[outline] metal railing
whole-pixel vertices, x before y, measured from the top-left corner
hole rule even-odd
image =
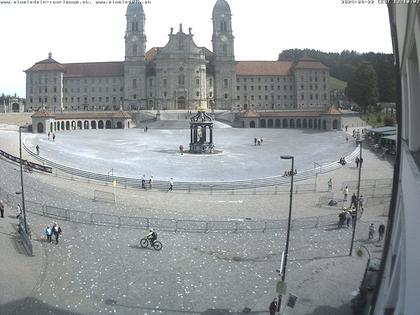
[[[205,182],[177,181],[174,188],[178,191],[185,191],[189,192],[196,191],[207,191],[211,193],[223,191],[229,191],[233,194],[235,190],[254,189],[264,187],[275,187],[275,193],[288,192],[288,188],[280,187],[282,186],[289,185],[290,179],[284,176],[274,176],[257,179],[231,181],[209,181]],[[58,176],[58,171],[74,176],[96,181],[104,182],[110,184],[115,180],[117,186],[125,188],[129,187],[134,188],[140,188],[140,183],[139,179],[119,176],[110,176],[106,174],[91,172],[67,166],[51,161],[36,154],[23,143],[24,149],[35,159],[46,165],[51,166],[54,170],[54,175]],[[326,173],[337,169],[343,166],[337,161],[318,165],[312,169],[303,171],[295,175],[294,178],[297,181],[303,181],[314,177],[318,174]],[[153,183],[153,189],[158,190],[168,190],[169,185],[168,181],[155,180]],[[296,192],[311,191],[315,190],[312,184],[296,186]],[[349,163],[353,161],[359,153],[359,149],[357,147],[352,153],[345,157],[346,162]]]
[[[34,169],[45,172],[50,173],[52,173],[52,168],[48,166],[42,165],[22,159],[22,164],[26,167],[30,169]],[[18,157],[16,157],[2,150],[0,150],[0,155],[12,161],[20,164],[20,158]]]
[[[207,233],[210,232],[263,232],[271,230],[286,230],[287,220],[255,220],[249,219],[215,220],[217,221],[207,220],[171,219],[129,216],[114,214],[109,214],[79,211],[52,206],[31,201],[26,201],[26,211],[56,220],[61,220],[84,224],[95,225],[110,226],[120,228],[131,228],[146,229],[152,227],[164,231],[178,232],[178,231]],[[316,228],[329,225],[336,221],[336,215],[316,216],[307,218],[293,219],[291,229],[297,229]],[[17,197],[0,188],[0,196],[8,205],[17,204],[19,201]]]

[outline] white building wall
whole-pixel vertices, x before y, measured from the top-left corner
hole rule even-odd
[[[393,219],[388,254],[386,258],[384,271],[374,311],[374,315],[393,314],[399,314],[410,315],[419,314],[420,306],[419,292],[420,286],[420,274],[419,270],[420,262],[420,174],[419,170],[420,164],[420,93],[419,89],[420,81],[420,72],[418,58],[420,51],[419,5],[393,5],[394,22],[397,28],[397,38],[400,62],[401,80],[401,108],[402,112],[400,124],[401,128],[401,150],[399,170],[399,185],[396,200],[395,214]],[[418,155],[418,161],[415,160],[414,155]]]

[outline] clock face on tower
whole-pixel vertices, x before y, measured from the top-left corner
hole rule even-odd
[[[131,39],[132,42],[136,42],[138,40],[137,36],[134,35]]]
[[[224,42],[226,42],[228,39],[226,35],[222,35],[221,37],[221,41]]]

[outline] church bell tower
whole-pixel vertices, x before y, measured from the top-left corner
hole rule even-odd
[[[128,110],[145,108],[146,103],[145,102],[146,97],[145,93],[146,71],[146,66],[145,53],[146,49],[145,20],[145,15],[141,1],[128,3],[126,15],[126,21],[127,21],[125,38],[124,82],[124,102],[123,107]]]
[[[213,10],[212,18],[213,22],[213,32],[212,41],[214,57],[215,83],[215,104],[217,109],[232,109],[234,106],[233,102],[236,98],[236,65],[234,53],[234,38],[232,30],[232,17],[229,4],[224,0],[217,0]]]

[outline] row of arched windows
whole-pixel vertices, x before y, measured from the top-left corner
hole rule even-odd
[[[327,130],[327,121],[319,119],[305,119],[307,118],[301,119],[299,118],[295,119],[293,118],[289,119],[283,118],[285,119],[259,119],[259,128],[293,128],[316,129],[320,129]],[[333,119],[332,125],[332,129],[338,129],[338,121]],[[249,124],[249,128],[256,128],[256,121],[252,120]]]
[[[62,130],[67,130],[90,129],[112,129],[112,121],[110,120],[70,120],[65,121],[57,121],[51,122],[49,128],[48,132],[54,132]],[[37,125],[37,133],[44,133],[44,125],[41,121]],[[124,127],[122,121],[118,121],[114,127],[114,128],[121,129]],[[129,121],[128,123],[128,129],[129,127]]]

